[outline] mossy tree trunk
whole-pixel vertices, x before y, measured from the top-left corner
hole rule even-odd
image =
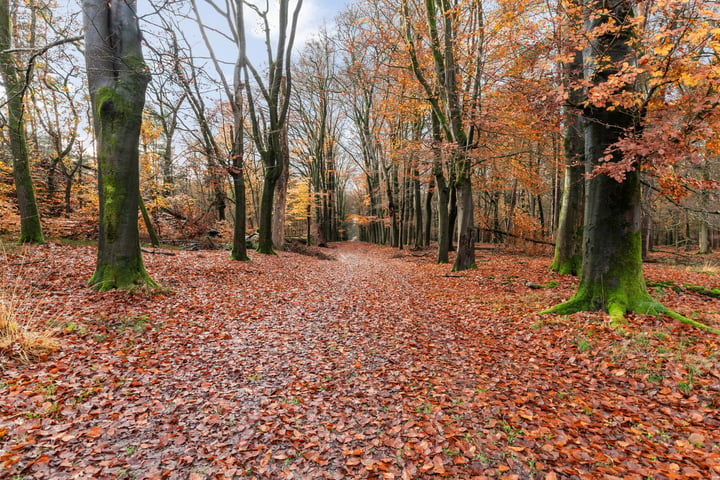
[[[139,179],[139,137],[147,85],[150,79],[141,51],[141,38],[136,11],[136,2],[127,0],[84,0],[83,7],[86,42],[86,60],[97,148],[100,221],[96,270],[89,283],[98,290],[129,289],[145,286],[156,286],[145,270],[140,250],[138,221]]]
[[[44,243],[43,235],[34,187],[31,176],[24,116],[24,94],[25,86],[17,67],[13,53],[9,51],[13,44],[13,37],[12,18],[10,12],[9,0],[0,0],[0,68],[6,96],[8,113],[7,124],[10,147],[13,158],[13,174],[21,223],[20,243]]]
[[[593,175],[586,184],[585,212],[582,271],[577,292],[569,301],[551,309],[554,313],[568,314],[580,311],[608,311],[614,324],[622,322],[626,312],[657,313],[666,310],[651,298],[645,285],[642,268],[641,245],[641,195],[639,173],[636,169],[626,173],[624,181],[618,181],[604,174]],[[632,59],[631,39],[632,35],[630,5],[622,0],[614,0],[601,15],[601,5],[594,0],[589,0],[586,6],[589,12],[586,28],[589,33],[609,25],[606,33],[597,36],[585,53],[585,77],[596,85],[604,85],[617,71],[617,66]],[[585,113],[585,157],[588,171],[593,171],[600,162],[618,162],[622,157],[622,153],[608,148],[637,126],[638,116],[635,110],[611,106],[607,104],[587,107]]]
[[[582,74],[582,52],[577,52],[573,60],[566,67],[567,84],[571,90],[565,117],[566,124],[564,145],[565,169],[565,177],[556,237],[553,263],[550,268],[560,273],[565,274],[580,275],[582,260],[582,246],[584,215],[584,191],[585,177],[583,121],[577,107],[582,100],[582,95],[574,85],[580,78]]]

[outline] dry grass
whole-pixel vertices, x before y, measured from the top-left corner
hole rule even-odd
[[[713,260],[707,260],[703,264],[688,266],[687,270],[692,272],[709,274],[714,275],[720,275],[720,265]]]
[[[18,360],[23,363],[29,363],[44,359],[51,353],[60,346],[50,330],[38,331],[30,327],[33,316],[32,311],[28,314],[24,306],[38,304],[26,298],[23,294],[25,287],[21,276],[17,276],[12,280],[8,280],[8,277],[0,278],[0,369],[7,360]],[[0,256],[0,264],[8,262],[7,250],[4,255]]]
[[[0,354],[12,359],[17,359],[24,363],[28,363],[43,359],[58,348],[58,343],[49,331],[39,332],[31,330],[19,317],[16,298],[6,298],[4,291],[0,295]]]

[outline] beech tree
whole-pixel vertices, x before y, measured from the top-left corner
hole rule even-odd
[[[336,59],[336,51],[327,32],[323,31],[319,37],[306,45],[294,66],[294,77],[296,86],[293,90],[291,110],[294,120],[291,125],[292,140],[300,157],[294,165],[303,177],[307,178],[312,189],[313,203],[318,229],[316,243],[320,244],[337,239],[337,210],[336,179],[338,171],[337,162],[340,118],[337,98]]]
[[[125,289],[156,285],[145,270],[140,250],[138,220],[139,184],[139,138],[146,91],[150,76],[142,55],[141,40],[135,0],[84,0],[83,6],[85,37],[85,54],[96,141],[100,218],[97,265],[89,284],[98,290]]]
[[[31,176],[24,115],[25,109],[24,98],[29,78],[25,76],[25,71],[19,67],[13,48],[13,19],[11,15],[9,0],[0,0],[0,69],[7,98],[7,122],[9,142],[13,158],[13,174],[16,190],[18,208],[21,219],[20,243],[44,243],[44,239],[34,187]]]
[[[194,13],[206,46],[210,54],[217,76],[218,76],[233,115],[233,123],[231,131],[230,148],[231,165],[228,170],[232,178],[235,192],[235,215],[232,252],[230,258],[243,261],[248,259],[245,240],[246,228],[246,189],[244,175],[244,118],[243,91],[245,86],[243,77],[247,60],[246,51],[246,41],[244,35],[244,9],[242,1],[227,1],[223,9],[209,0],[208,1],[226,20],[230,34],[228,39],[234,43],[237,49],[237,54],[232,81],[228,81],[217,57],[202,21],[196,1],[192,0],[192,5]],[[199,107],[195,107],[196,112],[200,111]]]
[[[642,136],[647,120],[649,101],[662,83],[654,83],[643,96],[636,94],[638,73],[633,66],[638,64],[634,39],[638,36],[632,2],[621,0],[606,2],[587,0],[583,5],[585,9],[585,33],[590,41],[584,52],[584,81],[588,91],[583,113],[586,171],[591,173],[586,185],[582,272],[576,294],[567,302],[554,307],[550,311],[563,314],[601,310],[608,312],[614,325],[622,323],[627,312],[632,311],[644,314],[664,313],[679,320],[708,330],[719,331],[671,311],[651,297],[645,283],[642,268],[641,196],[639,149],[633,141]]]
[[[584,217],[584,199],[585,169],[584,152],[583,119],[580,113],[580,104],[582,100],[582,91],[577,85],[582,75],[582,52],[577,50],[572,60],[564,65],[566,80],[566,88],[570,90],[566,101],[564,150],[565,164],[564,184],[556,237],[553,262],[550,268],[560,273],[566,274],[579,275],[582,263],[582,244]]]
[[[628,310],[646,313],[659,305],[648,295],[642,272],[640,217],[640,191],[639,172],[633,168],[621,183],[607,175],[595,175],[587,183],[586,209],[582,271],[577,293],[570,301],[553,309],[560,314],[584,310],[607,310],[615,321],[620,321]],[[602,85],[618,73],[618,65],[633,60],[634,53],[631,44],[633,30],[631,4],[624,0],[615,0],[606,6],[592,0],[586,3],[587,12],[586,31],[596,33],[584,55],[586,68],[585,76],[595,86]],[[603,160],[608,161],[606,154],[608,148],[616,144],[628,130],[637,127],[638,111],[633,105],[624,108],[601,103],[588,105],[584,112],[585,124],[585,160],[590,171]],[[612,161],[619,161],[623,154],[614,151]],[[621,88],[630,89],[632,85],[626,85]]]
[[[454,182],[457,194],[458,224],[457,228],[458,236],[457,254],[453,266],[455,272],[475,267],[473,198],[472,191],[472,159],[470,154],[476,139],[476,127],[467,117],[479,116],[481,87],[484,22],[482,2],[477,0],[468,3],[466,11],[455,3],[445,0],[426,0],[422,6],[415,6],[425,18],[430,54],[433,64],[432,72],[424,71],[418,51],[418,34],[408,0],[402,0],[402,13],[405,26],[405,39],[413,72],[424,89],[435,117],[453,155]],[[469,55],[464,59],[470,80],[462,81],[459,75],[459,44],[464,42]],[[467,16],[463,23],[460,19],[461,14]],[[461,30],[461,25],[465,27],[466,31]]]
[[[264,168],[263,187],[260,206],[258,252],[269,254],[273,254],[272,222],[274,197],[277,182],[283,171],[284,141],[292,88],[292,79],[291,58],[299,14],[303,1],[298,0],[290,17],[290,0],[279,0],[277,40],[274,49],[272,43],[272,33],[269,18],[269,4],[264,10],[254,5],[249,5],[260,18],[264,34],[268,65],[266,80],[246,56],[241,66],[244,73],[244,83],[248,104],[249,116],[252,128],[252,140],[261,158]],[[241,46],[240,50],[245,51],[246,36],[244,24],[240,22],[238,36]],[[264,106],[257,102],[250,78],[259,90]],[[238,2],[236,7],[239,11],[243,9],[244,2]]]

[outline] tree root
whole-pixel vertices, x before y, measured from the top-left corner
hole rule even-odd
[[[685,317],[666,307],[664,305],[648,296],[637,301],[627,302],[616,300],[607,302],[607,312],[610,317],[610,324],[612,328],[616,328],[621,325],[627,324],[626,314],[632,311],[641,314],[652,315],[656,316],[665,315],[678,321],[715,334],[720,335],[720,329],[705,324],[696,320]],[[585,298],[576,298],[574,297],[567,302],[554,306],[539,313],[544,314],[553,313],[563,315],[568,315],[584,311],[597,311],[597,308],[592,308],[592,304]]]

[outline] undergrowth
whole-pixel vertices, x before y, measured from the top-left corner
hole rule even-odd
[[[11,280],[4,276],[0,280],[0,357],[17,360],[23,363],[29,363],[43,359],[58,348],[58,343],[50,331],[37,331],[30,326],[32,322],[33,314],[26,312],[26,307],[31,304],[38,305],[37,299],[27,299],[19,287],[23,284],[22,276],[18,276]],[[6,252],[0,259],[0,263],[8,264],[8,256]],[[4,362],[0,362],[0,368],[2,367]]]

